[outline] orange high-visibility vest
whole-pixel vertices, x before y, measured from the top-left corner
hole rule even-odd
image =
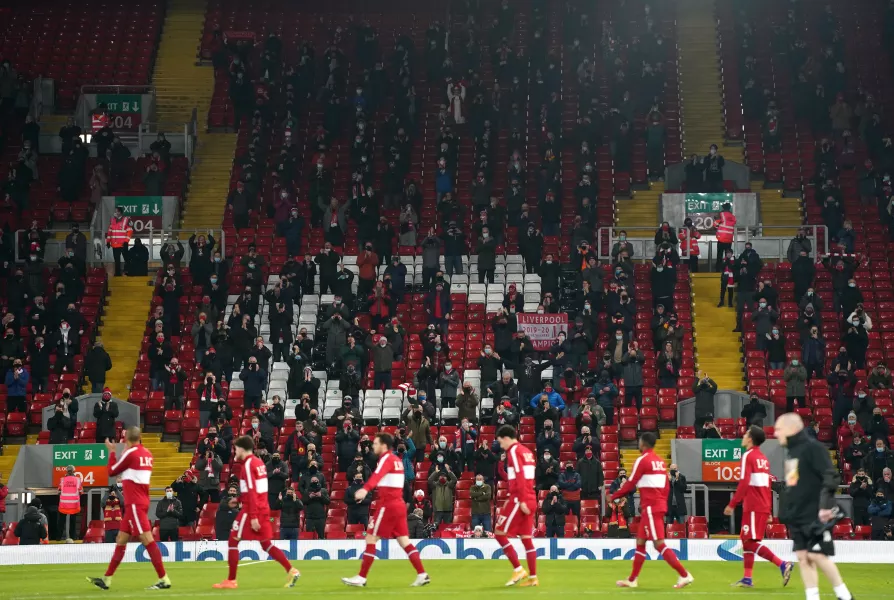
[[[106,238],[110,245],[114,248],[120,248],[127,245],[132,235],[132,229],[126,216],[119,219],[113,216],[110,222]]]
[[[60,481],[59,488],[60,493],[59,508],[59,512],[63,514],[78,514],[81,508],[80,497],[82,486],[81,480],[76,476],[66,476]]]
[[[735,225],[737,221],[735,216],[731,212],[725,211],[720,214],[720,219],[716,224],[716,237],[718,242],[725,243],[732,243],[733,239]]]

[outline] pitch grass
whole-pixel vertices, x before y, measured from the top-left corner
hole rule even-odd
[[[426,563],[433,583],[423,588],[408,588],[416,574],[406,560],[379,561],[374,565],[366,588],[347,588],[339,578],[356,574],[360,561],[306,561],[295,564],[303,574],[295,589],[283,589],[286,575],[278,564],[271,562],[240,563],[238,590],[212,590],[211,585],[227,576],[226,562],[170,564],[167,569],[174,587],[164,591],[145,591],[157,579],[150,564],[124,564],[119,568],[109,593],[90,586],[84,577],[102,575],[105,564],[0,567],[0,599],[19,600],[42,599],[79,600],[105,597],[117,599],[157,597],[162,598],[246,598],[299,597],[330,600],[372,598],[447,598],[452,600],[503,599],[512,597],[557,598],[582,598],[597,597],[601,600],[635,596],[645,599],[677,596],[697,600],[729,597],[747,598],[802,599],[805,593],[796,567],[789,587],[782,588],[778,569],[767,563],[759,562],[754,571],[756,587],[752,589],[731,588],[730,584],[742,577],[742,563],[691,562],[687,564],[695,578],[695,584],[682,590],[672,589],[678,575],[662,562],[647,561],[636,590],[615,588],[615,581],[629,575],[629,561],[542,561],[538,564],[541,585],[537,588],[503,588],[510,574],[509,566],[504,560],[433,560]],[[840,568],[856,600],[894,599],[894,569],[889,565],[847,565]],[[835,598],[830,586],[822,580],[821,593],[825,599]]]

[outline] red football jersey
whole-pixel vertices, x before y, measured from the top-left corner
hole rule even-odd
[[[149,487],[153,466],[153,457],[150,451],[140,444],[138,444],[122,452],[121,457],[116,459],[115,452],[111,452],[109,457],[108,476],[117,476],[122,483],[122,491],[126,507],[134,506],[148,510],[150,503]]]
[[[770,484],[771,478],[769,461],[756,446],[742,455],[741,464],[741,477],[735,494],[729,505],[734,508],[740,503],[743,503],[743,511],[765,514],[772,514],[772,497]]]
[[[383,504],[395,503],[403,503],[403,490],[405,482],[405,474],[402,459],[390,452],[386,452],[380,457],[375,471],[363,487],[368,493],[377,488],[379,489],[377,497]]]
[[[638,488],[640,495],[640,511],[644,512],[646,508],[651,508],[654,513],[662,514],[666,513],[669,490],[669,479],[666,465],[664,460],[655,454],[653,450],[647,450],[635,462],[631,473],[627,481],[610,498],[614,500],[625,496]]]
[[[247,512],[250,518],[269,518],[268,484],[266,466],[262,459],[254,455],[250,455],[245,461],[236,461],[236,464],[241,466],[239,477],[240,495],[243,511]]]
[[[533,512],[536,508],[537,504],[535,489],[536,458],[533,452],[521,444],[517,442],[507,450],[507,478],[509,485],[509,499],[516,499],[521,503],[525,503]]]

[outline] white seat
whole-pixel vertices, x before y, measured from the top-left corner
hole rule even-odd
[[[502,302],[498,302],[500,303],[488,303],[486,306],[486,312],[490,314],[491,313],[495,313],[499,311],[502,307]]]
[[[290,369],[289,365],[285,362],[281,361],[273,362],[272,368],[272,372],[275,373],[278,371],[285,371],[287,375]]]
[[[280,387],[274,388],[272,386],[268,392],[267,396],[268,400],[272,400],[273,397],[278,395],[281,399],[286,398],[287,392],[285,388]]]
[[[480,408],[484,410],[490,410],[494,408],[494,400],[491,396],[487,396],[482,398],[480,402]]]
[[[328,374],[324,371],[313,371],[312,373],[314,377],[321,380],[322,381],[326,381],[328,378]]]
[[[327,407],[331,404],[337,406],[341,406],[342,402],[342,392],[337,389],[331,390],[327,389],[325,397],[325,403]]]
[[[338,406],[333,405],[331,406],[327,404],[323,410],[323,420],[327,420],[331,418]]]
[[[326,382],[326,390],[338,390],[339,388],[339,381],[337,380],[330,380]]]
[[[486,285],[478,283],[470,283],[469,286],[468,294],[486,294]]]
[[[320,301],[320,305],[332,304],[333,301],[335,296],[332,294],[326,294],[321,296]]]
[[[442,420],[451,419],[458,419],[458,408],[443,408],[441,411],[441,416]]]
[[[468,294],[468,284],[453,284],[451,287],[451,293],[464,294]]]
[[[234,372],[230,385],[230,390],[244,390],[244,383],[239,377],[239,372]]]
[[[507,266],[515,264],[519,265],[523,265],[523,257],[518,254],[510,254],[505,256]]]
[[[271,386],[275,380],[276,381],[286,382],[288,379],[288,371],[275,370],[270,373]]]
[[[526,284],[531,283],[535,283],[540,284],[541,282],[540,276],[536,274],[525,274],[525,282]]]
[[[362,415],[365,420],[374,421],[379,421],[382,417],[382,410],[381,406],[367,406],[362,410]]]
[[[468,296],[468,303],[471,304],[475,303],[486,304],[486,297],[484,293],[470,293]]]
[[[382,408],[381,419],[384,421],[399,421],[401,417],[401,411],[399,407],[392,407],[387,405]]]
[[[357,256],[355,255],[346,255],[342,257],[342,261],[344,265],[348,266],[349,265],[353,266],[356,265],[357,261]]]
[[[524,301],[526,305],[531,306],[531,305],[535,306],[539,304],[540,300],[540,293],[534,293],[526,292],[524,295]]]

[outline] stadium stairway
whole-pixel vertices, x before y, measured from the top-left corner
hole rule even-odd
[[[659,429],[656,445],[654,450],[657,455],[665,460],[668,466],[671,464],[671,440],[676,437],[676,430],[671,428]],[[626,470],[629,476],[632,472],[633,464],[640,455],[639,450],[633,447],[621,449],[621,464]]]
[[[773,237],[780,236],[788,238],[794,237],[803,221],[800,197],[784,197],[782,189],[764,189],[762,181],[751,181],[751,187],[752,191],[759,194],[762,224],[767,227],[772,226],[785,227],[781,229],[767,229],[763,231],[763,235]],[[782,248],[784,252],[787,246]]]
[[[706,155],[711,144],[717,144],[720,148],[719,152],[728,160],[744,163],[744,155],[742,146],[723,146],[725,128],[724,124],[721,82],[716,43],[717,38],[714,0],[680,0],[677,5],[677,32],[680,80],[681,129],[683,134],[684,158],[693,154]]]
[[[154,289],[148,277],[110,277],[109,282],[109,291],[102,324],[99,332],[99,336],[111,358],[113,367],[107,374],[106,384],[116,398],[126,399],[139,357],[147,315],[147,307],[151,305]]]
[[[22,444],[14,443],[16,444],[6,444],[2,446],[2,454],[0,454],[0,477],[4,482],[8,480],[8,477],[12,470]],[[29,443],[34,443],[29,440]]]
[[[221,226],[237,139],[236,134],[205,132],[214,86],[214,72],[211,66],[198,64],[196,59],[204,25],[206,4],[205,0],[172,0],[169,6],[153,75],[153,83],[156,87],[158,120],[172,126],[187,122],[191,119],[192,109],[196,108],[199,125],[194,165],[191,172],[188,198],[182,219],[182,227],[188,230],[217,228]]]
[[[692,273],[691,277],[693,301],[693,322],[696,366],[716,382],[720,389],[745,391],[742,353],[737,334],[732,332],[736,325],[734,308],[718,307],[720,280],[719,273]]]
[[[150,483],[150,489],[163,488],[171,484],[189,468],[192,454],[188,452],[179,452],[179,441],[167,442],[161,440],[162,434],[142,432],[143,445],[153,454],[153,471]]]
[[[664,184],[660,182],[651,182],[649,190],[633,190],[631,198],[616,199],[616,208],[615,223],[616,227],[622,229],[638,227],[646,227],[651,228],[660,222],[659,205],[661,195],[664,191]],[[629,237],[652,237],[652,232],[631,232]],[[636,257],[640,259],[649,257]]]

